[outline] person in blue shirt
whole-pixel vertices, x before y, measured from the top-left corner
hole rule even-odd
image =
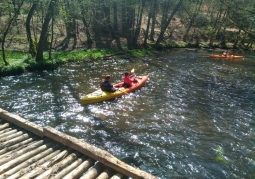
[[[105,78],[104,83],[103,81],[100,85],[100,87],[102,91],[111,92],[115,92],[117,89],[113,87],[113,86],[110,82],[111,77],[109,76],[111,75],[107,75]]]

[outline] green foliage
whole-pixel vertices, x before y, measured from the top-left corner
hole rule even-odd
[[[15,75],[23,74],[21,73],[25,72],[25,68],[26,68],[24,64],[23,65],[17,64],[12,64],[10,65],[5,66],[5,65],[0,66],[0,76],[4,76]]]
[[[32,61],[28,61],[27,64],[28,64],[27,69],[29,71],[38,71],[47,70],[51,70],[55,69],[58,65],[58,64],[62,64],[61,63],[55,60],[48,60],[38,61],[40,62],[33,60]]]
[[[148,50],[130,50],[130,52],[128,52],[134,56],[141,57],[150,53],[152,52]]]
[[[114,53],[117,53],[113,50],[97,49],[90,49],[86,50],[80,50],[72,51],[66,52],[68,51],[62,52],[57,52],[53,53],[53,59],[57,59],[58,61],[62,61],[64,63],[72,61],[79,61],[85,59],[95,59],[104,58],[106,56],[110,55]]]
[[[45,59],[41,61],[37,61],[33,58],[32,58],[25,53],[17,52],[10,53],[9,51],[7,54],[7,58],[10,64],[10,65],[5,66],[2,60],[0,58],[0,76],[13,75],[17,75],[22,73],[26,71],[32,71],[51,70],[56,69],[59,65],[69,63],[67,62],[72,62],[85,61],[89,59],[93,59],[94,60],[102,58],[112,57],[121,55],[125,55],[127,57],[139,57],[144,56],[149,54],[153,54],[153,51],[147,50],[135,50],[127,51],[120,53],[119,51],[104,49],[92,49],[88,50],[72,51],[68,52],[64,51],[60,52],[53,52],[52,55],[52,59]],[[44,57],[48,57],[48,53],[44,53]]]
[[[207,17],[202,15],[198,15],[196,18],[196,27],[200,28],[203,27],[207,27],[209,25],[209,21]]]

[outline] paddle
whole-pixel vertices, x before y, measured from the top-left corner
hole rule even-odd
[[[134,73],[135,71],[134,67],[130,72],[134,74],[134,78],[136,78],[136,74]]]

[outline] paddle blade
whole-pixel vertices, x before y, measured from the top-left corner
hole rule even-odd
[[[134,71],[134,67],[131,71],[131,73],[134,73],[135,69]]]

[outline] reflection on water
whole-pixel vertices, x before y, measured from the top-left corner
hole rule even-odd
[[[178,50],[168,52],[156,57],[148,57],[141,59],[100,61],[93,63],[70,64],[52,72],[29,73],[18,76],[2,78],[0,82],[1,90],[0,99],[1,103],[0,107],[11,112],[21,115],[25,118],[41,126],[47,125],[85,141],[109,152],[128,163],[153,174],[162,179],[175,178],[251,178],[255,176],[255,133],[254,129],[255,123],[254,111],[255,95],[255,54],[235,54],[245,56],[245,60],[237,61],[220,59],[209,59],[210,52]],[[110,73],[112,77],[112,82],[117,82],[121,79],[124,71],[136,68],[136,75],[150,74],[150,78],[142,89],[115,100],[82,106],[79,101],[80,97],[93,91],[98,87],[102,77]]]

